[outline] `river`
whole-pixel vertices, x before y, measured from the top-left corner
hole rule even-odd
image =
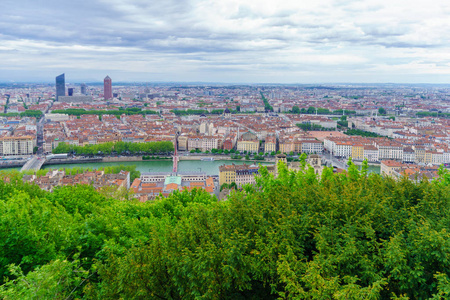
[[[116,166],[123,165],[127,166],[136,165],[136,169],[142,173],[145,172],[171,172],[172,170],[173,164],[171,160],[156,160],[152,161],[124,162],[102,162],[94,163],[72,164],[49,165],[42,167],[45,169],[49,169],[72,168],[79,167],[97,169],[108,166]],[[219,166],[225,164],[241,164],[245,163],[250,164],[258,164],[259,162],[235,160],[199,161],[183,161],[185,160],[179,162],[178,167],[178,172],[204,172],[208,175],[219,175]],[[273,163],[261,162],[262,165],[272,164]]]
[[[153,161],[125,162],[97,162],[93,163],[48,165],[43,167],[43,169],[56,169],[67,168],[67,169],[79,167],[97,169],[107,166],[115,166],[124,165],[128,166],[132,165],[136,165],[136,169],[141,172],[171,172],[173,164],[171,160],[155,160]],[[234,160],[219,160],[215,161],[180,161],[178,165],[178,170],[181,172],[204,172],[209,175],[219,175],[219,166],[225,164],[229,164],[233,163],[237,164],[241,164],[245,163],[250,164],[254,163],[255,164],[261,163],[263,165],[269,165],[274,163]],[[369,172],[380,173],[380,166],[369,166]],[[0,169],[0,171],[16,170],[20,171],[20,168],[12,168],[8,169]]]

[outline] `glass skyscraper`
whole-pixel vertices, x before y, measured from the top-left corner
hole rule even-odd
[[[65,75],[64,73],[56,77],[56,101],[58,101],[58,97],[61,96],[65,96]]]
[[[82,83],[84,84],[81,84],[81,89],[80,87],[81,91],[81,94],[86,95],[87,93],[86,92],[86,88],[87,88],[86,84]]]

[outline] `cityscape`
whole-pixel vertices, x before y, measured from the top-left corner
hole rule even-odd
[[[110,0],[69,1],[1,0],[0,13],[0,300],[41,299],[69,300],[88,299],[191,299],[238,300],[363,299],[376,300],[450,299],[450,2],[442,0],[429,2],[409,0],[387,1],[368,0],[278,1],[193,0],[177,1]]]
[[[436,178],[439,165],[450,166],[450,91],[447,87],[428,85],[230,85],[134,84],[114,85],[110,76],[105,76],[103,85],[74,84],[66,83],[64,73],[55,77],[55,85],[26,84],[20,87],[11,84],[0,89],[0,102],[3,107],[0,143],[1,167],[20,167],[24,170],[38,171],[44,164],[125,161],[136,161],[137,166],[147,154],[153,154],[170,159],[174,165],[172,169],[176,170],[178,163],[187,160],[223,160],[225,166],[230,159],[247,162],[247,169],[256,168],[252,175],[239,180],[239,188],[248,183],[255,183],[260,162],[275,164],[280,153],[290,162],[298,162],[302,153],[320,155],[323,166],[333,166],[336,173],[348,169],[348,159],[359,165],[365,160],[373,166],[371,171],[399,178],[406,174],[413,180]],[[174,146],[166,151],[130,153],[114,151],[107,153],[100,151],[81,155],[72,148],[119,143],[144,143],[167,142]],[[150,189],[144,177],[152,176],[148,172],[127,185],[142,200],[153,198],[164,192],[188,188],[183,184],[168,190],[166,184]],[[218,167],[214,173],[207,174],[198,170],[197,179],[205,189],[207,177],[215,182],[215,187],[209,192],[219,197],[220,187],[233,181],[223,179]],[[163,181],[178,174],[170,172],[163,176],[158,172],[153,175]],[[65,144],[69,150],[59,150]]]

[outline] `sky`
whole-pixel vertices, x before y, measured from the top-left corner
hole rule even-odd
[[[56,75],[66,73],[66,82],[100,82],[108,74],[113,81],[140,82],[208,82],[237,83],[340,83],[344,82],[365,83],[450,83],[450,0],[425,1],[421,0],[297,0],[293,1],[239,0],[70,0],[0,0],[0,82],[53,82]]]

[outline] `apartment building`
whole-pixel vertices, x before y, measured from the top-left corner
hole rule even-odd
[[[396,173],[402,168],[403,164],[400,162],[392,160],[382,160],[381,163],[380,174],[386,176],[395,176]]]
[[[246,184],[255,184],[255,176],[259,174],[259,166],[253,165],[246,165],[248,164],[238,165],[233,164],[231,165],[225,165],[219,166],[219,182],[220,186],[225,183],[229,184],[235,182],[239,188]]]
[[[351,142],[350,142],[339,141],[334,143],[332,152],[334,156],[341,157],[350,157],[352,154],[352,147],[353,147]]]
[[[240,139],[237,143],[237,150],[241,152],[245,151],[253,153],[257,153],[259,149],[259,141],[258,139],[250,140],[244,140]]]
[[[36,144],[35,138],[31,136],[25,136],[17,137],[13,136],[4,137],[0,138],[0,156],[23,155],[29,155],[33,154],[33,149]]]
[[[405,147],[403,150],[403,162],[411,163],[415,162],[416,158],[414,150],[410,147]]]
[[[315,140],[310,139],[312,140],[302,140],[300,141],[301,145],[301,152],[304,153],[322,153],[323,151],[323,143],[319,141],[314,139]]]
[[[364,160],[364,145],[360,144],[354,144],[352,148],[352,152],[351,157],[352,155],[352,159],[357,160]]]
[[[375,146],[371,145],[367,145],[363,147],[364,149],[363,159],[365,159],[369,162],[375,162],[379,161],[378,150]]]
[[[425,153],[426,151],[424,147],[418,146],[414,146],[415,160],[417,163],[421,163],[425,162]]]
[[[277,144],[276,136],[272,135],[271,136],[267,136],[265,140],[264,151],[266,153],[276,152],[277,146],[276,148]]]
[[[403,147],[401,144],[394,142],[387,141],[383,141],[378,143],[379,157],[380,160],[396,160],[403,161]]]

